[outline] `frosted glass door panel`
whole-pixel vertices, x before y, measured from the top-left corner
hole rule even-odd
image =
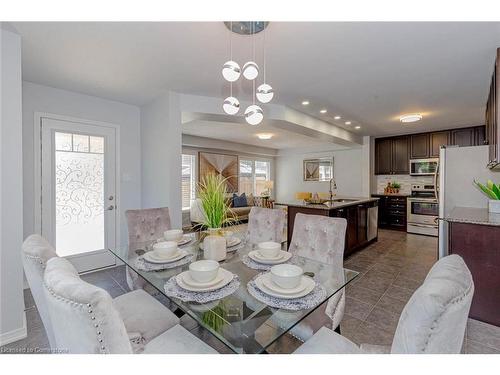
[[[104,195],[104,151],[102,147],[96,148],[102,152],[90,152],[89,136],[56,132],[55,173],[56,232],[56,247],[60,256],[66,256],[105,248]],[[67,143],[58,142],[58,138],[68,138],[69,134],[73,139],[72,146],[69,152]],[[104,138],[100,137],[90,137],[94,143],[103,144]]]

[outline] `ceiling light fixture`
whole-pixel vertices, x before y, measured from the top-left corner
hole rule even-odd
[[[421,114],[408,114],[400,117],[400,122],[404,123],[408,123],[420,121],[423,117]]]
[[[360,126],[355,126],[355,129],[360,129],[362,127]]]
[[[225,99],[223,103],[223,109],[225,113],[232,115],[236,114],[239,110],[240,106],[238,99],[232,96],[230,96]]]
[[[273,136],[273,134],[269,133],[259,133],[258,135],[257,133],[257,137],[262,140],[268,140],[272,138]]]
[[[334,117],[335,120],[340,120],[341,118],[341,116],[337,116],[339,115],[335,116]]]
[[[328,112],[327,111],[326,109],[322,109],[321,111],[320,109],[320,113],[324,114]]]
[[[302,105],[306,106],[309,105],[309,101],[305,100],[303,102],[302,100]]]
[[[248,107],[245,111],[245,118],[247,123],[251,125],[258,125],[263,119],[263,112],[261,108],[257,105],[253,104]]]
[[[346,120],[345,125],[351,125],[351,121],[347,121]]]

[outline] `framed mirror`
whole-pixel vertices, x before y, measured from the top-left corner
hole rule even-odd
[[[326,158],[307,159],[303,160],[303,177],[304,181],[328,181],[333,178],[334,173],[333,167],[334,161],[333,157],[324,157]]]

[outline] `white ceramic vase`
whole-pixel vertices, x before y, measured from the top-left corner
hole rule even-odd
[[[204,258],[217,261],[221,261],[225,259],[227,254],[226,240],[223,236],[219,234],[220,228],[209,228],[209,235],[205,237],[203,242]]]
[[[489,200],[488,209],[489,213],[500,214],[500,200]]]

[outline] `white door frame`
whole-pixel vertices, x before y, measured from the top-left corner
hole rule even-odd
[[[38,234],[42,235],[42,212],[41,201],[42,187],[41,152],[42,142],[41,144],[42,119],[44,118],[97,126],[111,128],[115,129],[115,146],[116,154],[115,161],[116,165],[115,170],[115,203],[116,207],[115,243],[116,248],[120,247],[121,219],[120,172],[120,126],[110,123],[73,117],[42,112],[34,112],[34,189],[33,193],[34,201],[34,231]]]

